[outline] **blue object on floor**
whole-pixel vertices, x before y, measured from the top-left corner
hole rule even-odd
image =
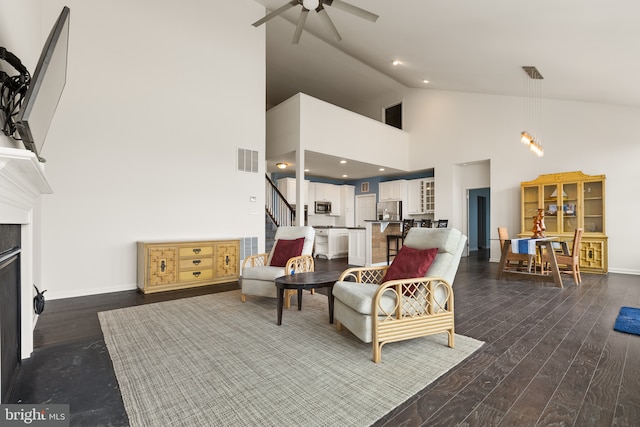
[[[626,307],[621,307],[619,314],[614,325],[614,330],[631,334],[640,335],[640,308]]]

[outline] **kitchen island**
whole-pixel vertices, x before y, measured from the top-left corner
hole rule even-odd
[[[400,235],[402,228],[402,221],[390,221],[366,220],[364,230],[360,229],[353,229],[349,230],[349,264],[361,266],[383,265],[387,265],[387,235]]]
[[[315,232],[315,246],[314,257],[323,257],[329,260],[337,258],[347,257],[349,249],[349,243],[348,241],[349,233],[346,227],[320,226],[314,226]]]

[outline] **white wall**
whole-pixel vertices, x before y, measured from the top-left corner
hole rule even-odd
[[[42,13],[42,29],[47,34],[64,4],[71,8],[71,18],[67,84],[43,150],[48,178],[55,193],[42,198],[42,288],[49,299],[130,289],[136,286],[136,240],[260,237],[259,248],[263,248],[264,225],[265,81],[265,30],[247,24],[264,13],[263,7],[253,1],[217,2],[154,0],[96,0],[89,2],[78,0],[30,0]],[[260,151],[260,173],[236,172],[237,147]],[[10,21],[12,33],[23,30],[19,22]],[[33,71],[35,62],[24,64]],[[250,204],[250,195],[258,199]]]
[[[301,93],[299,93],[267,111],[267,137],[269,158],[295,151],[300,147],[304,150],[343,157],[403,170],[408,170],[410,163],[410,135],[403,131],[362,115]]]
[[[553,100],[542,100],[543,124],[541,133],[546,155],[538,159],[520,144],[519,135],[522,130],[522,98],[429,90],[411,90],[405,99],[405,124],[413,142],[412,169],[435,167],[437,187],[436,198],[437,216],[453,218],[453,226],[461,227],[463,216],[460,200],[462,188],[456,182],[456,165],[477,160],[490,160],[491,210],[491,237],[497,240],[497,227],[503,225],[514,231],[520,231],[520,182],[532,180],[541,174],[570,171],[581,171],[587,174],[606,174],[606,225],[609,238],[609,271],[640,274],[640,260],[633,249],[633,241],[640,237],[634,219],[636,213],[640,211],[640,199],[634,196],[633,187],[640,179],[640,169],[634,164],[640,155],[640,137],[635,128],[640,119],[640,108]],[[497,259],[499,248],[494,239],[492,246],[492,259]]]

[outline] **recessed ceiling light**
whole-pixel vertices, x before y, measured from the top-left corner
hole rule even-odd
[[[348,162],[345,160],[341,160],[340,162],[341,164],[345,164]]]
[[[426,84],[429,83],[429,80],[425,79],[423,79],[422,82]]]
[[[304,169],[304,172],[308,172],[311,170],[308,169]]]
[[[342,175],[343,178],[347,178],[349,176],[345,174]]]
[[[392,65],[397,66],[401,64],[401,61],[399,60],[394,60],[393,62],[392,60]]]
[[[384,168],[379,168],[379,171],[383,171],[386,169]]]

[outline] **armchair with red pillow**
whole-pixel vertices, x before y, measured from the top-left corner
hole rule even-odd
[[[345,270],[333,287],[334,305],[334,321],[338,330],[347,329],[365,343],[373,343],[373,362],[380,363],[382,346],[387,343],[439,333],[448,333],[448,347],[454,346],[454,303],[452,286],[467,239],[460,231],[454,228],[435,229],[414,227],[407,234],[402,248],[391,265],[352,268]]]
[[[314,271],[314,261],[312,255],[315,232],[312,226],[293,226],[289,227],[279,227],[276,232],[274,245],[271,252],[249,256],[243,262],[240,282],[242,291],[240,301],[245,302],[248,295],[273,298],[277,298],[275,283],[275,279],[288,274]],[[284,304],[286,308],[290,307],[290,297],[295,294],[295,290],[286,290]]]

